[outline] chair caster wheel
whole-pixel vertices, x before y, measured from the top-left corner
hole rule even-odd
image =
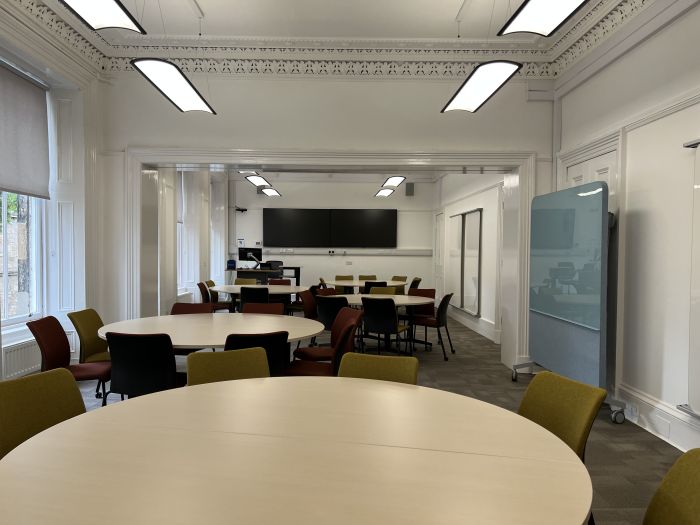
[[[513,369],[511,377],[512,382],[517,382],[518,380],[518,373],[515,369],[514,371]]]
[[[444,359],[444,361],[448,361],[448,357],[445,356]]]
[[[625,422],[626,418],[625,413],[624,415],[624,410],[620,409],[616,409],[618,410],[613,410],[610,415],[611,421],[616,424],[622,424]]]
[[[97,399],[101,399],[103,397],[101,392],[97,392],[96,394],[95,392],[95,396]]]

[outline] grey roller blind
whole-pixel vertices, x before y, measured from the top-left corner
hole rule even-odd
[[[49,168],[48,123],[46,91],[42,88],[4,67],[0,67],[0,190],[49,199]]]

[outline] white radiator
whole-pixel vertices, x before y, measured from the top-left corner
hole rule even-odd
[[[4,377],[1,379],[10,379],[17,378],[32,373],[40,371],[41,365],[41,355],[37,344],[33,339],[2,348],[3,367]]]

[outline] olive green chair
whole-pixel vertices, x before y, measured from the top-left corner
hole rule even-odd
[[[700,449],[692,449],[679,458],[663,479],[651,501],[644,518],[643,525],[697,525],[700,521]]]
[[[76,329],[80,344],[80,350],[79,363],[85,363],[107,361],[111,361],[107,341],[99,338],[98,331],[104,324],[98,313],[93,309],[87,309],[79,311],[73,312],[66,314]]]
[[[557,436],[569,446],[583,461],[585,452],[586,443],[595,418],[606,396],[605,390],[569,379],[551,372],[541,372],[536,375],[529,384],[519,409],[518,413],[545,428]]]
[[[190,354],[187,359],[187,385],[194,385],[240,379],[271,377],[265,350],[259,347],[254,348],[240,349],[214,353],[210,352],[198,352]]]
[[[363,281],[375,281],[377,280],[377,276],[375,275],[362,275],[362,274],[358,276],[358,280]]]
[[[376,294],[383,295],[395,295],[396,293],[396,287],[372,287],[370,290],[370,295]]]
[[[17,379],[0,382],[0,458],[28,439],[46,429],[75,416],[85,413],[85,406],[79,389],[73,376],[67,369],[58,368],[49,371],[31,375]]]
[[[407,281],[407,276],[399,275],[395,275],[390,279],[393,281],[400,281],[406,283]],[[394,292],[398,295],[405,295],[405,284],[401,286],[396,286],[396,292]]]
[[[236,278],[234,282],[234,285],[255,285],[257,284],[257,280],[253,278]]]
[[[350,286],[340,286],[336,285],[335,287],[337,294],[350,294],[354,293],[354,287]],[[341,281],[346,280],[350,281],[354,280],[354,275],[336,275],[335,278],[336,281]]]
[[[418,367],[419,363],[417,359],[413,357],[378,356],[349,352],[344,355],[341,361],[338,373],[338,377],[348,377],[389,381],[415,385],[417,381]]]

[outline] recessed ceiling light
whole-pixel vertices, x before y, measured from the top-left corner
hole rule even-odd
[[[281,196],[279,192],[273,188],[264,188],[262,191],[265,195],[270,196],[275,196],[279,197]]]
[[[257,187],[260,186],[270,186],[269,182],[267,180],[260,176],[256,174],[256,175],[247,176],[246,179]]]
[[[441,112],[456,110],[463,110],[475,112],[507,82],[523,65],[518,63],[509,61],[493,61],[484,63],[476,67],[446,105]]]
[[[534,33],[547,37],[554,33],[583,7],[587,0],[526,0],[507,22],[499,32],[499,36],[519,32]]]
[[[405,179],[405,177],[401,176],[394,176],[390,177],[384,182],[383,187],[391,187],[395,188],[399,186]]]
[[[84,23],[94,30],[109,28],[121,28],[144,34],[147,33],[119,0],[58,0]]]
[[[216,114],[212,107],[208,104],[190,81],[184,74],[178,66],[165,60],[152,58],[131,59],[131,64],[135,68],[174,105],[182,112],[191,111],[202,111]]]
[[[257,175],[258,173],[257,171],[253,170],[238,170],[239,175],[240,174],[251,175]]]
[[[375,197],[387,197],[391,195],[394,191],[393,189],[380,189],[375,195]]]

